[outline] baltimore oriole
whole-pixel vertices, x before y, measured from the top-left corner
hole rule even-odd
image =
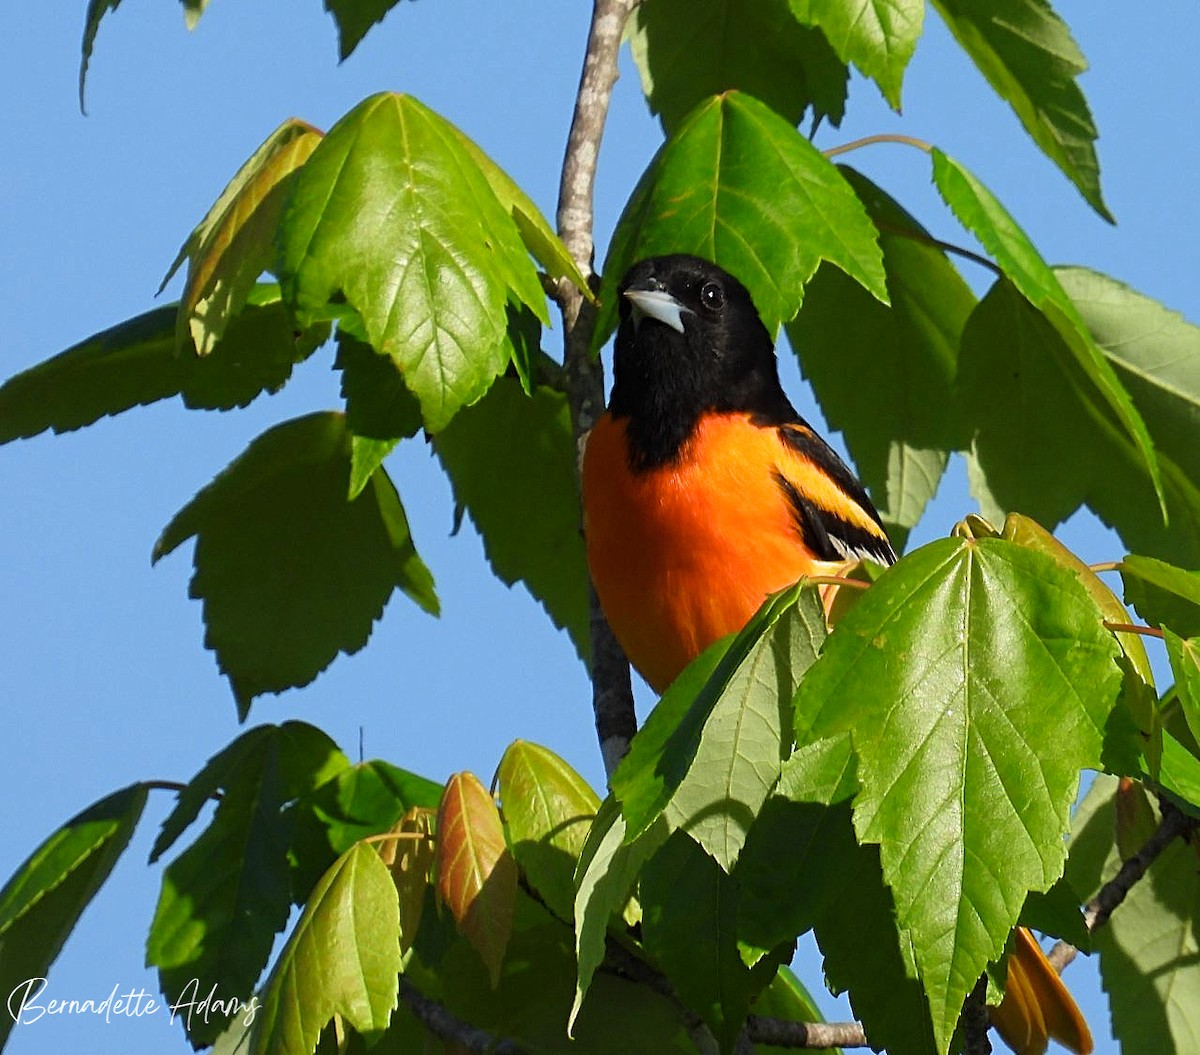
[[[741,628],[769,595],[805,576],[830,574],[859,556],[890,564],[896,559],[879,516],[858,479],[792,406],[779,382],[774,344],[745,286],[715,264],[689,255],[650,258],[635,265],[621,281],[610,406],[591,431],[584,453],[582,491],[588,562],[602,609],[634,668],[661,694],[687,664],[714,641]],[[1009,962],[1008,996],[992,1017],[1003,1038],[1021,1055],[1041,1055],[1051,1036],[1081,1055],[1093,1050],[1087,1024],[1031,934],[1021,932]]]

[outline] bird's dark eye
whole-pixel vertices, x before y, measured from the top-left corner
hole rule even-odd
[[[700,292],[700,299],[704,307],[712,311],[718,311],[723,307],[725,298],[723,288],[716,282],[711,281],[704,284]]]

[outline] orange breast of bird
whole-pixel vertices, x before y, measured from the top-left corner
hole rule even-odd
[[[687,664],[714,640],[741,629],[770,593],[788,586],[803,575],[821,573],[836,565],[816,560],[806,548],[779,477],[797,475],[777,428],[755,426],[747,413],[704,415],[674,462],[638,472],[630,469],[624,422],[604,414],[589,436],[583,467],[584,518],[589,564],[603,610],[631,662],[654,689],[661,693]]]

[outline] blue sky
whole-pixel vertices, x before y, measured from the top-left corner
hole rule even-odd
[[[464,128],[551,214],[590,5],[470,0],[402,3],[341,67],[332,22],[317,1],[215,2],[191,35],[171,0],[129,0],[100,27],[88,87],[89,117],[80,116],[76,88],[84,3],[11,3],[0,6],[0,96],[7,147],[0,177],[0,376],[8,377],[94,332],[147,309],[178,246],[244,158],[287,115],[327,128],[362,97],[384,88],[410,92]],[[187,412],[173,402],[142,409],[64,437],[45,436],[0,448],[0,691],[8,746],[1,774],[0,878],[65,818],[110,791],[142,778],[186,780],[239,730],[231,696],[202,640],[199,605],[187,599],[190,545],[151,569],[150,546],[171,515],[266,426],[338,402],[330,356],[318,355],[301,367],[285,392],[234,414]],[[817,143],[827,147],[876,131],[903,131],[932,141],[973,169],[1009,207],[1049,260],[1102,269],[1200,322],[1200,214],[1193,203],[1200,144],[1186,129],[1194,96],[1200,8],[1181,0],[1150,5],[1120,20],[1081,0],[1057,4],[1093,66],[1082,82],[1099,126],[1103,185],[1118,227],[1099,221],[955,48],[933,13],[906,81],[902,119],[884,108],[873,86],[855,81],[843,129],[824,129]],[[440,591],[444,615],[434,621],[397,596],[364,653],[339,660],[310,688],[256,702],[252,722],[301,717],[326,729],[351,756],[382,757],[439,780],[462,768],[489,778],[506,743],[521,736],[560,752],[597,787],[603,783],[584,674],[567,643],[521,589],[509,590],[492,578],[470,528],[451,538],[452,508],[447,488],[421,444],[409,444],[388,462]],[[54,967],[51,995],[79,999],[155,985],[142,957],[161,872],[144,865],[153,835],[173,797],[155,792],[136,840]],[[601,254],[623,201],[660,140],[627,60],[600,162],[597,241]],[[178,1029],[161,1017],[108,1023],[81,1017],[17,1028],[8,1050],[22,1054],[83,1048],[97,1055],[187,1050]],[[846,158],[890,191],[941,238],[965,240],[929,186],[928,159],[903,147],[879,146]],[[946,484],[915,538],[938,537],[971,508],[960,469]],[[1114,559],[1122,549],[1087,517],[1076,517],[1061,534],[1085,559]],[[1104,1006],[1092,970],[1076,965],[1067,978],[1092,1009]],[[794,367],[784,381],[804,413],[820,420]],[[1115,1052],[1094,1009],[1100,1053]]]

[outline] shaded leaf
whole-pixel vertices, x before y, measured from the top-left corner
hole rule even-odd
[[[570,1036],[566,1032],[575,970],[571,928],[556,920],[523,892],[518,895],[513,932],[498,984],[494,987],[476,953],[460,942],[448,951],[439,969],[440,999],[455,1015],[495,1036],[510,1038],[521,1050],[542,1055],[612,1055],[613,1051],[641,1055],[684,1055],[695,1050],[680,1025],[678,1004],[642,984],[605,972],[599,974]]]
[[[552,912],[561,920],[571,920],[575,895],[574,872],[600,801],[594,791],[564,760],[544,747],[519,740],[509,746],[501,760],[497,773],[497,782],[513,854],[524,875]]]
[[[1003,280],[996,284],[973,313],[963,333],[959,377],[963,415],[975,431],[968,463],[973,492],[992,516],[1016,508],[1052,528],[1085,501],[1129,546],[1183,563],[1200,564],[1200,491],[1162,450],[1157,453],[1166,493],[1169,523],[1165,525],[1141,456],[1127,435],[1108,417],[1092,411],[1081,402],[1079,386],[1070,380],[1071,365],[1061,351],[1061,335]],[[1020,428],[1005,408],[1022,407]],[[1060,472],[1064,463],[1073,466],[1070,475]]]
[[[1197,873],[1195,845],[1181,840],[1170,845],[1132,889],[1106,925],[1095,933],[1102,984],[1109,998],[1113,1031],[1126,1051],[1190,1051],[1200,1045],[1200,1005],[1194,997],[1200,990],[1200,943],[1195,922],[1200,914],[1200,878]],[[1080,809],[1072,838],[1071,859],[1090,857],[1087,877],[1093,882],[1078,887],[1092,897],[1101,883],[1114,877],[1121,863],[1113,842],[1115,778],[1099,775]]]
[[[341,371],[341,393],[345,401],[347,426],[353,434],[351,449],[351,470],[348,497],[351,501],[362,492],[375,472],[401,439],[415,435],[421,428],[420,406],[405,384],[401,373],[392,357],[380,355],[368,344],[339,329],[335,368]]]
[[[296,171],[305,163],[321,139],[320,131],[294,118],[281,125],[239,170],[214,207],[188,239],[176,260],[187,256],[189,265],[177,321],[177,352],[186,353],[190,344],[201,357],[210,354],[231,321],[241,310],[251,289],[263,272],[274,268],[275,238],[279,220]]]
[[[1200,639],[1194,637],[1186,639],[1181,638],[1168,628],[1164,628],[1165,643],[1169,660],[1175,679],[1175,689],[1185,718],[1193,736],[1200,737]]]
[[[1154,447],[1141,414],[1101,352],[1073,301],[1020,227],[988,189],[960,164],[936,149],[932,152],[934,181],[943,197],[963,225],[979,239],[1021,295],[1042,313],[1063,340],[1048,347],[1048,351],[1055,356],[1083,402],[1094,407],[1097,413],[1113,416],[1136,447],[1162,504],[1166,502]]]
[[[324,8],[332,14],[337,26],[339,43],[339,60],[344,61],[349,57],[369,30],[376,24],[382,21],[385,15],[397,4],[399,0],[324,0]]]
[[[48,971],[87,906],[108,877],[133,834],[147,799],[147,787],[135,784],[105,797],[72,818],[40,844],[0,890],[0,983],[6,996],[8,1013],[0,1016],[0,1046],[6,1041],[14,1025],[31,1021],[24,1006],[37,1003]]]
[[[85,24],[82,41],[78,91],[81,111],[86,112],[85,101],[85,85],[87,72],[99,26],[105,15],[117,9],[122,0],[89,0],[85,16]]]
[[[233,321],[211,355],[201,360],[192,354],[175,355],[174,343],[177,305],[164,306],[112,327],[0,384],[0,443],[32,436],[51,428],[58,434],[88,425],[101,418],[179,394],[188,408],[229,409],[246,405],[263,392],[275,392],[289,379],[294,365],[308,357],[328,336],[328,327],[320,323],[298,335],[270,287],[260,287],[266,302],[249,306]]]
[[[291,902],[288,855],[293,825],[283,806],[347,764],[344,756],[321,730],[297,721],[250,730],[208,762],[182,795],[155,848],[195,817],[196,797],[219,790],[222,794],[211,822],[194,843],[167,866],[146,946],[146,965],[157,967],[161,989],[171,1005],[214,988],[229,997],[247,1000],[267,963],[276,934],[285,927]],[[211,1014],[180,1017],[193,1045],[212,1044],[227,1025],[229,1016],[214,1008]]]
[[[874,79],[892,109],[899,111],[901,103],[901,85],[905,69],[914,52],[923,27],[924,0],[789,0],[796,18],[820,28],[839,57],[846,63],[853,63],[866,77]]]
[[[255,1019],[250,1048],[251,1055],[287,1055],[314,1050],[321,1031],[336,1013],[361,1034],[385,1030],[397,1005],[398,977],[401,966],[396,890],[388,870],[371,847],[358,843],[339,859],[316,886],[266,985],[259,1015]]]
[[[428,809],[414,808],[407,811],[402,819],[391,830],[401,838],[380,846],[380,854],[388,866],[396,886],[400,911],[400,940],[402,950],[407,953],[416,940],[424,910],[427,893],[432,890],[433,874],[436,858],[436,846],[434,826],[435,815]]]
[[[348,760],[327,735],[316,727],[300,721],[287,721],[278,726],[262,725],[246,731],[210,759],[178,795],[176,805],[164,821],[151,851],[149,863],[157,861],[196,819],[206,803],[238,785],[249,771],[260,770],[267,754],[278,753],[285,798],[292,798],[335,777],[349,766]]]
[[[400,499],[386,473],[377,469],[368,488],[353,502],[346,501],[350,471],[349,436],[341,414],[320,413],[288,421],[267,431],[174,517],[154,546],[155,561],[193,536],[197,538],[190,595],[204,601],[205,641],[228,676],[243,717],[254,696],[309,683],[340,651],[351,653],[362,647],[396,586],[428,612],[438,612],[430,574],[414,548]]]
[[[1029,893],[1019,919],[1020,926],[1066,940],[1082,952],[1087,953],[1091,950],[1092,940],[1081,908],[1082,898],[1063,876],[1045,892],[1034,891]]]
[[[296,824],[290,849],[293,873],[293,898],[299,903],[338,856],[360,839],[389,830],[414,807],[435,809],[443,789],[440,785],[380,760],[346,766],[296,801],[290,809]]]
[[[626,905],[637,877],[644,863],[667,839],[669,832],[661,818],[635,838],[626,843],[626,826],[617,801],[610,796],[603,801],[593,821],[576,870],[574,913],[577,970],[575,995],[568,1021],[569,1031],[578,1018],[597,971],[605,956],[608,927],[612,916]]]
[[[1104,219],[1114,222],[1102,198],[1095,144],[1098,134],[1086,101],[1075,79],[1088,67],[1068,27],[1045,0],[932,0],[953,35],[1001,98],[1007,101],[1035,143],[1077,187],[1085,199]]]
[[[320,316],[339,292],[361,318],[367,339],[379,352],[393,357],[421,406],[425,426],[433,433],[444,427],[459,408],[478,399],[507,364],[506,305],[511,295],[548,324],[544,294],[516,226],[453,126],[410,97],[384,93],[361,102],[333,127],[298,174],[280,228],[280,278],[285,297],[303,322]]]
[[[539,602],[556,625],[568,631],[579,655],[587,661],[590,651],[588,585],[585,550],[579,527],[578,487],[575,476],[576,449],[566,395],[542,385],[526,396],[516,378],[500,378],[478,404],[462,411],[434,441],[435,450],[452,483],[456,502],[466,509],[481,534],[488,560],[497,576],[509,586],[520,580]]]
[[[975,304],[975,296],[942,250],[928,243],[929,234],[889,196],[860,174],[843,166],[841,171],[859,195],[879,232],[891,306],[882,303],[836,268],[823,264],[806,288],[803,306],[786,331],[830,425],[842,432],[860,475],[871,494],[897,551],[935,494],[951,452],[963,446],[955,393],[959,345],[964,325]]]
[[[651,110],[658,114],[668,135],[677,130],[689,112],[706,98],[735,88],[763,102],[794,126],[811,105],[815,121],[828,116],[836,126],[844,116],[848,71],[820,32],[799,23],[785,0],[647,0],[635,9],[628,34],[631,48]]]
[[[606,260],[595,343],[598,348],[616,325],[615,289],[624,272],[637,260],[663,253],[689,252],[715,261],[746,284],[769,331],[773,333],[800,307],[804,285],[825,259],[861,283],[878,299],[887,301],[886,282],[875,228],[840,171],[783,118],[750,96],[733,91],[698,105],[654,158],[638,184],[616,227]]]
[[[988,963],[998,958],[1029,890],[1046,890],[1061,874],[1065,853],[1062,841],[1082,767],[1099,767],[1102,731],[1119,689],[1116,642],[1102,625],[1102,614],[1074,574],[1041,553],[997,539],[948,540],[918,549],[883,575],[841,622],[797,694],[797,740],[853,732],[861,790],[855,799],[855,826],[861,840],[878,844],[884,873],[895,897],[899,927],[908,935],[928,998],[939,1049],[949,1044],[963,1001]]]
[[[642,932],[644,944],[671,982],[680,999],[707,1022],[724,1051],[732,1051],[753,999],[768,985],[778,966],[779,957],[764,957],[751,967],[742,960],[737,947],[736,925],[738,905],[738,883],[684,833],[677,831],[649,858],[641,872],[639,889],[643,910]]]
[[[1157,561],[1152,557],[1140,557],[1131,553],[1121,563],[1121,579],[1124,584],[1124,598],[1146,622],[1157,627],[1168,627],[1184,637],[1200,636],[1200,573],[1173,567],[1164,561]]]
[[[1145,421],[1157,449],[1171,458],[1193,483],[1200,482],[1200,449],[1194,440],[1200,429],[1200,328],[1184,320],[1179,314],[1109,276],[1078,267],[1058,267],[1054,272]]]
[[[516,865],[507,847],[500,815],[489,793],[472,774],[465,772],[453,775],[447,783],[438,811],[437,880],[440,897],[450,909],[461,932],[475,948],[488,970],[493,986],[497,985],[513,922],[513,909],[517,886]]]

